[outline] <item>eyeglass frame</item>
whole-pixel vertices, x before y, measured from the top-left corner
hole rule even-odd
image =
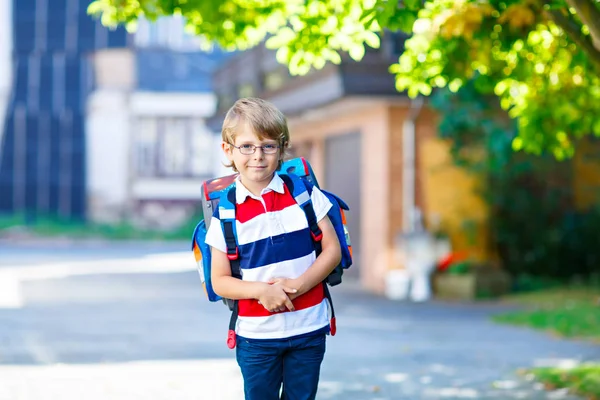
[[[263,154],[272,155],[277,153],[277,152],[281,147],[282,146],[272,144],[268,144],[260,146],[257,146],[253,144],[243,144],[243,146],[252,146],[252,152],[247,154],[242,151],[241,146],[237,146],[231,143],[229,143],[231,146],[239,150],[241,155],[251,155],[255,154],[257,149],[260,148]],[[275,151],[271,153],[269,152],[265,152],[265,146],[274,146],[275,150]]]

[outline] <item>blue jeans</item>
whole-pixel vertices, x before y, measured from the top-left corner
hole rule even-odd
[[[286,400],[314,400],[316,396],[321,364],[323,360],[326,346],[325,333],[320,333],[287,339],[249,339],[237,337],[236,357],[244,379],[245,400],[279,400],[282,382],[284,394],[282,398]]]

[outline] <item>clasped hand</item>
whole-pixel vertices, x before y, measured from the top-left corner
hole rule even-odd
[[[282,312],[286,310],[293,311],[295,310],[292,301],[296,296],[297,290],[291,287],[287,284],[287,280],[283,279],[274,279],[269,281],[258,300],[261,305],[270,312]]]

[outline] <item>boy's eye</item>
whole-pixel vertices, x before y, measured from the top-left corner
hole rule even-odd
[[[276,145],[272,144],[268,144],[263,146],[263,148],[266,150],[274,150],[276,147]]]
[[[251,144],[245,144],[241,145],[241,148],[244,149],[249,150],[253,148],[254,146]]]

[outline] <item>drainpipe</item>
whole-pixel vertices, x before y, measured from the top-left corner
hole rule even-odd
[[[423,97],[418,97],[415,99],[411,100],[409,112],[407,117],[403,123],[403,184],[403,228],[405,232],[411,232],[418,229],[417,212],[415,204],[416,202],[416,121],[421,111],[423,104]]]

